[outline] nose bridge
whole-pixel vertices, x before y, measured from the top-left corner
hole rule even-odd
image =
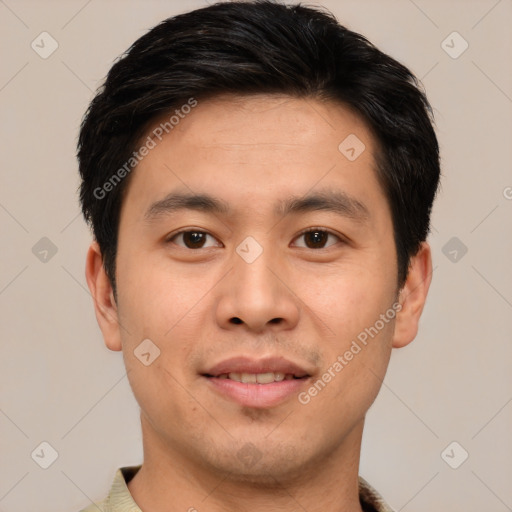
[[[254,302],[261,300],[268,304],[275,298],[275,294],[278,293],[275,273],[271,272],[272,264],[275,266],[277,261],[275,251],[268,247],[264,247],[252,237],[247,237],[236,249],[236,253],[233,258],[233,264],[234,292],[239,298]]]
[[[247,237],[237,248],[233,256],[233,267],[223,288],[218,311],[219,321],[225,325],[237,323],[245,323],[250,329],[260,330],[268,323],[283,323],[289,325],[297,321],[298,315],[298,310],[295,298],[285,284],[281,281],[282,269],[276,250],[264,246],[251,237]],[[287,280],[284,275],[283,281]]]

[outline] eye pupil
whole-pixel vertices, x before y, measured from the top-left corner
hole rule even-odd
[[[183,239],[186,246],[190,248],[195,248],[200,247],[203,245],[205,237],[205,233],[192,231],[190,231],[183,234]]]
[[[328,237],[328,233],[324,231],[310,231],[305,234],[306,245],[310,248],[318,248],[319,245],[322,246],[326,243]],[[310,245],[308,242],[309,239],[312,243]]]
[[[325,247],[329,237],[329,232],[322,230],[311,230],[303,233],[306,247],[313,249],[320,249]],[[199,231],[183,231],[181,234],[184,245],[189,249],[199,249],[203,247],[207,237],[207,233]]]

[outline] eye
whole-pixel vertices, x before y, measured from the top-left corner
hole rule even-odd
[[[298,236],[296,240],[297,240],[303,237],[305,242],[305,245],[298,244],[299,247],[303,247],[313,249],[321,249],[326,248],[325,244],[326,244],[330,237],[338,240],[338,241],[342,241],[339,236],[327,230],[319,228],[310,228],[303,232]],[[327,247],[336,243],[335,239],[334,243],[329,244]]]
[[[205,246],[205,244],[208,237],[215,241],[217,240],[211,235],[206,232],[198,230],[185,230],[177,233],[168,238],[166,242],[172,242],[179,246],[184,247],[190,249],[199,249],[207,247],[212,247],[216,245]],[[181,240],[181,243],[176,242],[176,240]],[[220,246],[219,242],[216,246]]]
[[[166,241],[174,243],[179,246],[189,249],[199,249],[218,246],[223,246],[214,237],[205,231],[197,230],[183,230],[169,237]],[[300,247],[312,249],[323,249],[335,244],[338,241],[342,241],[339,236],[327,230],[320,228],[310,228],[300,234],[296,239],[304,238],[304,244],[295,244]],[[206,245],[208,237],[214,242],[213,245]],[[330,239],[331,243],[327,244]]]

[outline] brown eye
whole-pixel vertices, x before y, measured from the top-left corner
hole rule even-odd
[[[190,249],[199,249],[204,248],[208,237],[209,237],[215,241],[214,237],[205,232],[197,230],[190,230],[186,231],[182,231],[178,233],[171,237],[168,241],[176,243],[176,245]],[[210,248],[211,246],[205,246]]]
[[[297,239],[304,238],[304,245],[300,245],[298,246],[313,249],[321,249],[326,248],[326,244],[329,239],[329,237],[340,240],[338,236],[328,231],[320,229],[311,229],[302,233]],[[332,245],[337,242],[335,241],[328,245]]]
[[[206,237],[205,233],[199,232],[190,231],[183,234],[183,240],[185,244],[188,248],[198,248],[202,247],[205,242]]]

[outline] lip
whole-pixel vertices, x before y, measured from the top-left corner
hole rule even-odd
[[[296,396],[308,382],[312,373],[298,364],[281,357],[277,357],[258,359],[252,359],[245,357],[233,357],[217,364],[201,374],[208,382],[214,392],[225,398],[232,400],[245,407],[260,408],[267,408],[274,407],[287,400],[292,396]],[[217,376],[231,372],[236,373],[258,373],[279,372],[296,376],[298,378],[265,384],[239,382],[229,379],[221,379]]]
[[[283,357],[270,357],[258,359],[252,359],[245,356],[234,357],[224,360],[205,371],[201,373],[202,375],[216,377],[225,373],[258,373],[279,372],[287,374],[292,374],[297,377],[301,377],[310,376],[311,373],[305,368]]]
[[[204,376],[214,391],[224,397],[234,401],[242,406],[254,408],[268,408],[276,406],[288,399],[292,396],[296,396],[309,380],[309,377],[305,378],[289,380],[285,380],[268,384],[248,383],[243,383],[228,379],[221,379],[214,377],[208,377]]]

